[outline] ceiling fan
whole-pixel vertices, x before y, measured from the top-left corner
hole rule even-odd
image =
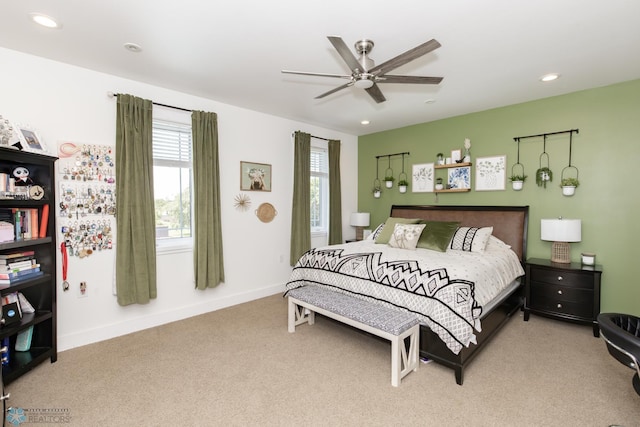
[[[339,36],[328,36],[329,40],[351,70],[351,75],[345,75],[282,70],[282,73],[348,79],[349,82],[322,94],[314,99],[322,98],[350,86],[364,89],[378,104],[386,100],[377,84],[382,83],[423,84],[439,84],[443,78],[439,77],[405,76],[386,74],[389,72],[440,47],[440,43],[433,39],[403,53],[375,67],[373,60],[368,57],[374,45],[373,41],[366,39],[360,40],[355,43],[355,50],[360,55],[357,59]]]

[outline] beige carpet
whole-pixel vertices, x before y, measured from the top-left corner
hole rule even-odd
[[[315,326],[301,325],[293,335],[286,331],[286,302],[279,294],[260,300],[60,353],[56,364],[45,363],[8,386],[11,406],[30,409],[68,409],[72,426],[255,426],[380,426],[403,425],[428,426],[607,426],[613,424],[640,426],[640,396],[636,395],[631,384],[632,371],[609,357],[603,340],[594,338],[589,327],[532,316],[528,323],[520,316],[513,318],[466,371],[464,386],[456,385],[453,371],[433,363],[423,364],[396,388],[390,385],[390,344],[319,316]]]

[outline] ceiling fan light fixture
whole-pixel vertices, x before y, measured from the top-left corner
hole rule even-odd
[[[366,89],[371,88],[374,84],[374,82],[365,76],[361,76],[355,81],[354,86],[361,89]]]

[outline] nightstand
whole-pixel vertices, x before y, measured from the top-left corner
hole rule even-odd
[[[602,270],[601,265],[589,266],[584,266],[579,263],[564,264],[554,263],[549,260],[532,258],[526,261],[524,320],[528,321],[530,313],[538,314],[559,319],[592,325],[594,337],[599,337],[599,327],[597,321],[597,316],[600,311],[600,290]]]

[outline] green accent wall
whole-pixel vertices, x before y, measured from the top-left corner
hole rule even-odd
[[[389,216],[391,204],[450,205],[530,205],[527,257],[550,258],[551,242],[540,241],[540,219],[561,217],[582,219],[582,242],[571,244],[571,259],[579,263],[581,251],[596,253],[596,262],[603,266],[601,311],[640,314],[640,229],[638,217],[640,212],[640,192],[633,176],[640,168],[640,79],[618,84],[386,131],[362,136],[358,139],[358,211],[371,213],[371,229],[383,222]],[[412,165],[435,162],[437,153],[442,152],[448,157],[452,149],[463,149],[464,138],[470,138],[473,167],[471,171],[471,192],[464,193],[413,193],[411,187],[405,195],[398,192],[396,184],[402,168],[402,156],[391,157],[391,165],[396,181],[392,190],[383,188],[381,199],[374,199],[371,191],[376,177],[376,156],[404,152],[411,152],[404,160],[404,168],[411,182]],[[573,197],[563,196],[559,185],[563,168],[569,164],[569,133],[547,137],[546,148],[554,180],[545,189],[536,186],[535,177],[543,150],[543,138],[522,139],[520,143],[520,160],[528,177],[523,190],[515,192],[507,179],[504,191],[475,191],[475,162],[477,157],[507,155],[506,176],[510,175],[517,156],[515,137],[578,129],[579,133],[573,135],[571,164],[578,168],[580,184]],[[379,160],[378,172],[381,181],[389,164],[386,158]],[[446,182],[447,169],[434,171]],[[575,170],[566,170],[564,176],[575,176]]]

